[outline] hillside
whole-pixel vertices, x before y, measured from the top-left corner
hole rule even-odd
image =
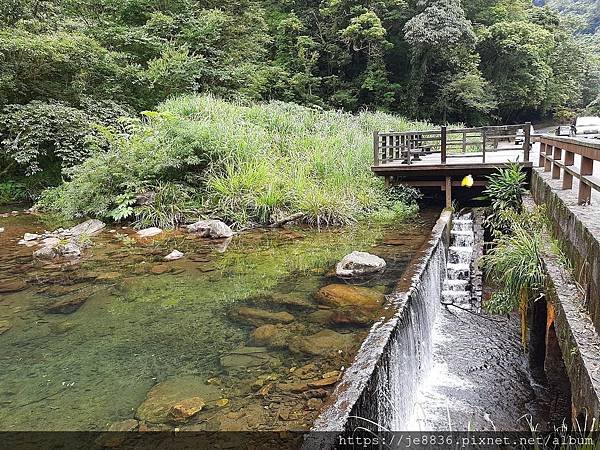
[[[546,4],[564,14],[566,14],[576,18],[582,22],[581,32],[585,34],[595,34],[600,28],[600,0],[547,0]]]

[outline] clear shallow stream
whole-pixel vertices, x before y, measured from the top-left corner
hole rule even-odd
[[[425,210],[418,219],[405,224],[361,226],[321,231],[300,228],[272,231],[258,230],[238,234],[230,242],[212,241],[173,231],[145,241],[132,240],[133,229],[108,228],[93,239],[94,244],[75,264],[64,260],[44,263],[32,260],[33,247],[16,245],[25,232],[40,232],[50,228],[35,216],[23,214],[0,217],[0,279],[0,288],[25,282],[23,289],[0,293],[0,430],[103,430],[116,423],[148,429],[174,428],[201,430],[274,429],[308,429],[318,413],[323,399],[335,386],[318,382],[349,364],[369,329],[367,324],[331,322],[331,310],[315,301],[315,293],[325,285],[345,283],[330,273],[338,259],[353,250],[369,251],[384,258],[389,265],[384,274],[360,282],[362,286],[383,294],[390,291],[420,246],[427,240],[438,212]],[[269,346],[257,345],[250,336],[257,326],[235,318],[231,312],[244,305],[272,313],[288,312],[294,320],[284,326],[292,333],[283,337],[284,345]],[[202,398],[202,411],[184,422],[156,420],[133,423],[132,418],[140,418],[139,406],[144,402],[156,417],[161,404],[189,397]],[[309,349],[302,343],[305,337],[321,336],[324,331],[345,343],[345,350],[329,354]],[[54,313],[56,303],[70,301],[81,306],[72,312]],[[166,263],[161,259],[175,248],[186,254],[181,260]]]

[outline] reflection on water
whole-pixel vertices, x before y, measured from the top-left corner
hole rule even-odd
[[[360,226],[319,232],[301,228],[272,231],[257,230],[236,235],[230,242],[211,241],[180,233],[167,233],[142,243],[131,239],[132,229],[106,229],[78,263],[33,261],[33,248],[16,245],[25,232],[41,232],[46,228],[39,218],[25,214],[0,218],[0,282],[0,396],[0,430],[95,430],[109,427],[151,429],[174,428],[201,430],[272,429],[305,429],[310,426],[343,367],[348,367],[372,320],[383,313],[379,310],[359,311],[329,306],[318,300],[318,290],[327,285],[344,296],[368,293],[359,289],[349,293],[346,284],[331,273],[335,262],[352,250],[363,250],[383,257],[389,265],[384,274],[357,282],[374,298],[390,291],[419,247],[426,241],[437,213],[426,212],[409,224]],[[182,260],[165,262],[161,259],[175,248],[186,254]]]

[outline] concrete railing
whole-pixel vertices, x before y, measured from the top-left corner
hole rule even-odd
[[[573,189],[573,177],[579,179],[579,187],[578,200],[579,204],[586,204],[591,202],[592,188],[600,193],[600,179],[594,176],[594,161],[600,161],[600,140],[587,139],[583,138],[559,137],[548,135],[541,135],[533,138],[540,142],[539,166],[544,168],[546,172],[552,172],[552,179],[562,179],[562,189]],[[580,157],[576,162],[576,155]]]

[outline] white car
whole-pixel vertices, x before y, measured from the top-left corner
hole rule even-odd
[[[577,117],[575,125],[575,134],[577,135],[596,134],[600,134],[600,117],[591,116],[589,117]]]

